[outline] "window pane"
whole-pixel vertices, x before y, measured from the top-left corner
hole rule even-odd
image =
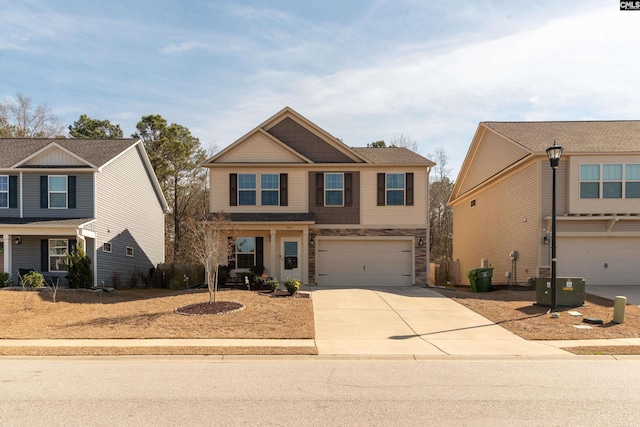
[[[65,176],[53,176],[49,177],[49,191],[57,191],[66,192],[67,188],[67,177]]]
[[[628,182],[626,183],[625,196],[627,198],[640,198],[640,182]]]
[[[629,164],[625,166],[626,171],[625,176],[626,180],[636,180],[640,181],[640,164]]]
[[[240,189],[255,189],[256,187],[256,178],[255,174],[239,174],[238,177],[238,185]]]
[[[387,189],[403,189],[404,187],[404,174],[387,174]]]
[[[606,181],[618,181],[622,180],[622,165],[618,164],[604,164],[603,167],[603,179]]]
[[[603,182],[603,198],[622,198],[622,182]]]
[[[237,268],[250,268],[254,266],[255,265],[254,260],[254,255],[252,254],[238,254],[237,259]]]
[[[6,192],[7,190],[8,192],[8,177],[6,176],[0,176],[0,191]]]
[[[278,201],[278,191],[268,190],[270,191],[262,191],[261,205],[265,206],[276,206],[279,204]]]
[[[237,239],[236,244],[238,254],[239,253],[253,253],[255,250],[255,245],[254,238],[250,237],[242,237]]]
[[[279,187],[279,175],[277,174],[262,174],[261,177],[261,188],[264,189],[278,189]]]
[[[580,180],[600,180],[600,165],[580,165]]]
[[[325,200],[325,205],[328,206],[342,206],[343,203],[342,198],[343,192],[340,190],[328,190],[330,191],[326,191]]]
[[[65,257],[57,256],[51,256],[50,259],[50,270],[53,271],[66,271],[66,255]]]
[[[580,198],[586,199],[587,198],[599,198],[599,182],[580,182]]]
[[[249,191],[251,190],[240,190],[239,193],[238,201],[239,205],[255,205],[256,203],[256,194],[255,190]]]
[[[325,188],[330,189],[343,189],[343,175],[341,174],[327,174],[329,173],[325,174]]]
[[[391,190],[387,191],[387,205],[390,206],[395,206],[404,205],[404,191],[400,190]]]
[[[9,207],[8,206],[8,194],[6,193],[0,193],[0,207],[5,208]]]
[[[62,208],[66,207],[66,193],[51,193],[50,196],[50,207],[62,207]]]

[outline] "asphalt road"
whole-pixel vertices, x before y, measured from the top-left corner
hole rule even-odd
[[[532,360],[500,359],[489,360],[471,359],[412,361],[400,360],[372,361],[238,358],[222,361],[199,357],[195,358],[0,358],[0,426],[234,426],[392,426],[423,425],[472,426],[636,425],[640,416],[640,359],[582,358],[575,360],[536,359]]]

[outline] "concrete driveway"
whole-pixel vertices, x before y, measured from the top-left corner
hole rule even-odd
[[[609,299],[614,300],[616,296],[625,296],[627,299],[627,304],[640,305],[640,286],[634,285],[585,285],[585,292],[588,293],[604,297]]]
[[[418,356],[458,355],[568,355],[563,350],[538,342],[527,341],[501,327],[452,300],[430,289],[415,287],[405,287],[360,289],[309,287],[303,290],[311,292],[315,314],[316,344],[320,355],[411,355]]]

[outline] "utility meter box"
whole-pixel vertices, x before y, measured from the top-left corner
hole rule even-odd
[[[558,277],[556,280],[556,305],[560,307],[578,307],[583,305],[585,301],[585,278],[576,278]],[[536,278],[536,304],[541,306],[552,307],[552,278]]]

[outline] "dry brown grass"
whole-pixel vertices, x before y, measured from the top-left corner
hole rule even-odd
[[[535,290],[500,290],[484,293],[475,293],[461,289],[436,289],[441,293],[463,305],[521,337],[530,340],[572,340],[591,339],[636,338],[640,337],[640,306],[626,305],[624,323],[618,324],[612,322],[614,301],[587,293],[584,306],[573,308],[562,308],[558,310],[559,318],[554,319],[547,313],[549,309],[535,305],[536,299]],[[625,355],[640,355],[640,346],[610,346],[571,347],[564,349],[575,354]],[[585,318],[595,318],[603,320],[604,325],[588,325],[581,321]],[[567,311],[578,311],[583,316],[571,316]],[[584,325],[592,328],[583,329]]]
[[[310,298],[273,298],[253,292],[234,290],[219,291],[216,298],[220,301],[234,301],[244,304],[246,308],[238,312],[208,316],[186,316],[173,313],[175,308],[208,300],[208,293],[202,290],[176,291],[164,289],[135,289],[131,290],[117,290],[112,293],[89,291],[58,291],[58,302],[53,303],[49,294],[43,291],[0,291],[0,339],[99,339],[200,338],[309,339],[314,338],[314,324],[312,302]]]

